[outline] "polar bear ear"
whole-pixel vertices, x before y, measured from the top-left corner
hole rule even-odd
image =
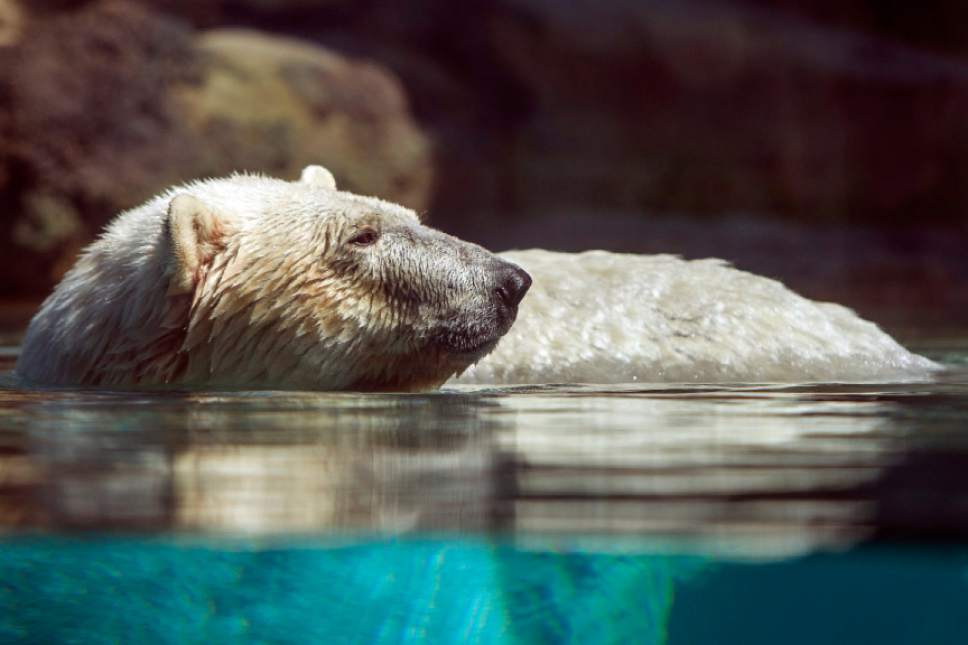
[[[224,229],[221,221],[208,206],[190,194],[179,194],[172,199],[169,205],[166,222],[166,230],[171,251],[171,256],[168,261],[171,275],[168,291],[169,296],[192,292],[196,286],[201,270],[223,246]]]
[[[299,179],[301,183],[315,185],[332,190],[336,190],[336,184],[335,179],[331,172],[322,166],[316,165],[309,165],[304,168]]]

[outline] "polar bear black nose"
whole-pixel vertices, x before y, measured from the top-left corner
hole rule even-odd
[[[503,264],[498,273],[498,285],[496,289],[496,293],[504,304],[508,307],[514,307],[518,305],[532,284],[532,279],[529,274],[517,266],[510,264]]]

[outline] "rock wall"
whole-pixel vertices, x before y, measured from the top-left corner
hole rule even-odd
[[[1,0],[0,7],[0,155],[0,206],[5,211],[3,253],[16,259],[3,291],[41,295],[106,218],[176,180],[244,168],[291,176],[302,163],[323,162],[333,168],[341,185],[429,210],[429,220],[451,232],[500,247],[543,243],[549,220],[559,247],[602,245],[636,251],[690,252],[693,238],[722,231],[723,215],[784,224],[767,230],[802,230],[805,246],[818,230],[879,231],[858,237],[877,247],[872,253],[852,253],[848,243],[824,251],[824,265],[840,267],[839,280],[872,255],[886,260],[860,269],[865,283],[897,279],[896,267],[916,285],[931,279],[937,294],[965,281],[965,260],[931,239],[968,239],[968,47],[968,11],[952,0],[925,9],[901,2],[784,0],[644,2],[637,0],[469,0],[456,4],[442,0],[281,0]],[[742,264],[749,256],[749,228],[739,227],[716,247],[716,252]],[[759,245],[775,250],[774,274],[800,285],[786,243]],[[654,248],[670,220],[686,225],[685,246]],[[601,222],[590,240],[573,214],[591,214]]]
[[[248,30],[216,29],[196,32],[185,22],[132,3],[100,1],[70,12],[48,14],[28,22],[20,36],[1,52],[3,96],[0,148],[0,200],[4,213],[2,250],[10,260],[3,286],[8,293],[43,293],[70,265],[77,252],[113,214],[136,205],[167,186],[196,177],[225,175],[243,169],[294,178],[308,163],[323,163],[333,171],[341,186],[359,193],[376,194],[424,211],[429,203],[433,171],[430,142],[413,121],[403,90],[394,75],[375,63],[353,59],[310,43]]]

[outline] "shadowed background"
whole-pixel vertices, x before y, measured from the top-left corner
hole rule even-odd
[[[931,334],[968,325],[968,227],[964,213],[968,198],[968,7],[950,0],[923,5],[874,0],[738,2],[611,0],[390,1],[386,0],[0,0],[0,244],[4,273],[0,297],[11,304],[3,315],[19,325],[107,220],[175,182],[244,169],[294,179],[307,163],[324,163],[342,188],[398,201],[425,213],[428,223],[496,250],[512,247],[591,248],[723,257],[746,269],[777,277],[808,296],[845,302],[910,339],[913,327]]]
[[[887,0],[661,1],[640,0],[0,0],[0,615],[0,639],[38,642],[324,640],[499,642],[869,642],[962,643],[968,615],[968,478],[965,332],[968,328],[968,119],[968,3]],[[928,383],[764,386],[556,386],[401,395],[299,392],[126,392],[22,389],[10,375],[19,330],[81,249],[112,216],[177,182],[246,169],[294,179],[305,164],[324,163],[346,189],[403,202],[448,232],[500,249],[519,245],[722,256],[744,269],[780,278],[805,295],[848,303],[954,369]]]

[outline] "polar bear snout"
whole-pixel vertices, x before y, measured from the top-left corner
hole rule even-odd
[[[497,285],[495,292],[501,304],[508,309],[513,309],[517,307],[529,289],[532,283],[532,278],[526,271],[511,263],[501,262],[496,272]]]

